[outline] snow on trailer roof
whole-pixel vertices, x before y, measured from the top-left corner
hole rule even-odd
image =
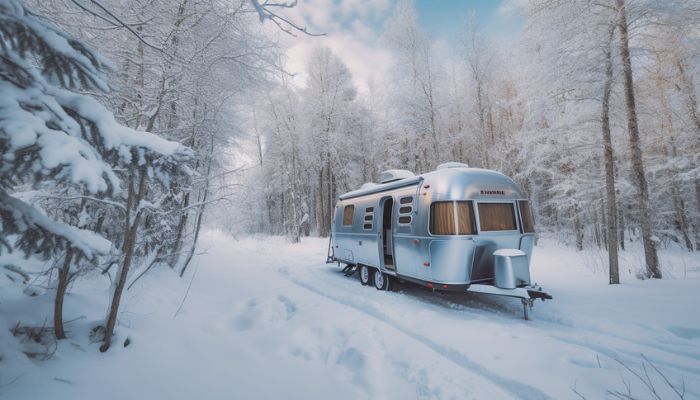
[[[430,184],[439,191],[460,192],[454,195],[463,199],[466,192],[470,197],[476,195],[474,191],[476,184],[480,189],[485,189],[486,193],[480,192],[483,196],[497,193],[508,198],[525,198],[522,190],[510,178],[498,171],[469,167],[465,164],[457,163],[447,163],[439,165],[437,170],[414,176],[410,176],[402,179],[390,180],[388,182],[379,184],[369,183],[364,184],[360,189],[340,195],[339,200],[344,200],[397,189],[404,187],[416,185],[425,180],[429,180]],[[410,173],[409,171],[400,170],[391,170],[384,172],[394,173],[399,171],[403,174]],[[452,186],[452,190],[448,190],[448,186]]]

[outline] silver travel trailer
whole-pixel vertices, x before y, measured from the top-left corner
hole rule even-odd
[[[365,184],[361,189],[341,195],[336,205],[332,223],[332,247],[328,261],[346,264],[345,272],[351,276],[357,269],[362,285],[373,285],[380,290],[389,290],[394,279],[411,282],[436,290],[477,292],[521,298],[526,320],[534,299],[551,299],[550,295],[531,283],[529,268],[534,242],[534,228],[531,212],[525,194],[515,182],[499,172],[474,168],[458,163],[441,164],[436,171],[416,176],[409,171],[393,170],[382,172],[380,184]]]

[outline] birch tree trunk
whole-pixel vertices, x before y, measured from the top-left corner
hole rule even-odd
[[[661,279],[662,275],[660,268],[655,241],[653,237],[650,206],[649,201],[648,185],[646,179],[641,147],[634,92],[634,84],[629,47],[628,25],[626,15],[626,0],[617,0],[619,16],[618,25],[620,32],[620,51],[623,65],[625,101],[627,112],[627,122],[629,134],[629,141],[632,164],[632,176],[638,191],[640,220],[645,256],[647,277]]]

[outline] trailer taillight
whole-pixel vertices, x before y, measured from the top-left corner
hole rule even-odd
[[[426,261],[423,263],[423,266],[428,267],[430,266],[430,262]]]

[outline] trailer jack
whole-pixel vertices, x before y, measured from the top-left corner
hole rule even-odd
[[[524,319],[526,320],[530,320],[530,314],[534,304],[534,298],[530,298],[524,299],[526,298],[521,298],[521,301],[523,305],[524,315]]]

